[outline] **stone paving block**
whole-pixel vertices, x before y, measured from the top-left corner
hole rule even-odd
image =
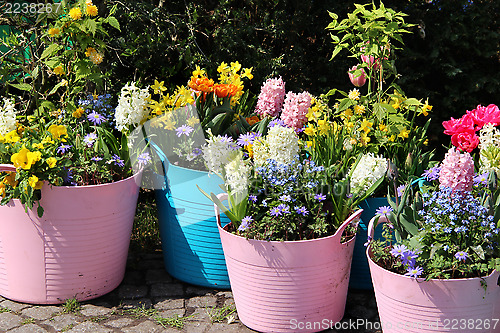
[[[131,285],[120,285],[118,293],[118,297],[121,299],[135,299],[142,298],[146,296],[148,292],[148,287],[143,285],[139,286]]]
[[[91,304],[85,304],[87,305],[83,305],[81,310],[80,313],[85,316],[103,316],[109,314],[112,310],[109,308],[100,306],[96,306]]]
[[[58,316],[55,316],[42,322],[43,325],[46,325],[51,327],[57,331],[60,331],[72,325],[74,326],[81,322],[80,318],[77,316],[73,314],[62,314]]]
[[[69,333],[109,333],[113,332],[113,330],[96,323],[88,321],[78,324],[69,330],[65,332]]]
[[[186,289],[186,294],[189,295],[201,296],[210,295],[214,295],[214,291],[215,290],[202,287],[194,286],[188,286]]]
[[[255,331],[248,328],[244,325],[240,323],[234,323],[230,324],[222,323],[214,323],[209,329],[206,333],[214,333],[218,332],[229,333],[250,333],[255,332]]]
[[[167,273],[165,269],[149,269],[146,273],[145,280],[147,284],[164,283],[169,283],[173,282],[173,278]]]
[[[5,313],[0,313],[0,332],[4,332],[15,327],[20,325],[22,323],[23,319],[23,318],[13,313],[7,312],[3,312]]]
[[[157,314],[160,316],[163,318],[164,318],[183,317],[185,314],[185,309],[181,308],[177,308],[179,309],[173,309],[161,311]]]
[[[61,308],[54,306],[35,306],[33,307],[27,308],[22,310],[21,313],[22,314],[29,317],[33,318],[37,320],[45,320],[50,318],[56,314],[57,313],[61,312]]]
[[[216,293],[216,296],[220,297],[221,296],[225,297],[226,299],[231,298],[233,298],[233,295],[231,291],[220,291]]]
[[[193,297],[187,300],[186,305],[188,307],[196,307],[194,308],[203,307],[201,308],[208,307],[213,307],[216,305],[217,299],[215,296],[196,296],[198,297]]]
[[[121,303],[124,309],[138,308],[141,307],[150,308],[153,306],[151,300],[147,298],[140,298],[142,299],[128,300],[123,300]]]
[[[157,324],[150,320],[148,320],[143,322],[138,325],[131,327],[124,328],[123,327],[122,332],[127,333],[157,333],[162,332],[165,330],[164,329],[161,325]]]
[[[15,328],[9,331],[9,333],[48,333],[48,331],[39,326],[35,324],[27,324],[20,327]]]
[[[119,319],[108,321],[103,323],[103,325],[104,325],[116,328],[122,328],[131,324],[134,320],[129,318],[119,318]]]
[[[21,310],[31,306],[31,305],[17,302],[9,300],[4,300],[4,301],[0,303],[0,307],[6,308],[11,310],[15,312],[19,312]]]
[[[183,287],[181,284],[177,283],[156,283],[151,286],[151,290],[150,293],[151,297],[164,297],[166,298],[174,296],[181,296],[184,294]]]
[[[184,299],[180,298],[181,299],[166,299],[161,301],[157,301],[155,305],[154,303],[154,308],[158,310],[168,310],[172,309],[183,308],[184,306]]]
[[[191,321],[203,321],[209,323],[210,323],[210,318],[206,308],[194,308],[194,312],[188,311],[186,311],[186,316],[190,318],[186,318],[186,322]]]
[[[205,333],[210,326],[210,322],[204,321],[191,321],[187,320],[184,326],[183,331],[191,333]]]

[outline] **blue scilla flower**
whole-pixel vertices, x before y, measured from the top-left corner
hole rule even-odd
[[[468,228],[464,226],[460,226],[458,227],[457,227],[453,230],[457,233],[460,233],[468,231]]]
[[[452,228],[450,227],[445,227],[444,229],[443,227],[443,232],[447,233],[451,233],[452,232]]]
[[[454,221],[455,220],[457,219],[457,215],[453,213],[449,215],[450,220]]]

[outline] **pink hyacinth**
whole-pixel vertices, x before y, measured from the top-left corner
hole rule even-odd
[[[452,147],[446,154],[444,159],[441,164],[441,168],[439,176],[439,181],[441,186],[449,187],[454,191],[472,191],[474,172],[474,162],[471,156],[468,152],[462,153]]]
[[[282,109],[285,96],[285,83],[280,76],[279,78],[271,78],[266,80],[261,89],[258,99],[255,112],[262,116],[266,116],[277,117]]]
[[[311,95],[307,92],[298,93],[288,92],[285,99],[283,109],[281,116],[281,120],[289,127],[294,128],[296,131],[302,128],[307,121],[307,116],[308,110],[311,105]]]
[[[478,130],[482,128],[486,124],[490,123],[496,126],[500,124],[500,109],[495,104],[491,104],[486,107],[479,105],[478,104],[477,108],[471,111],[467,111],[467,114],[473,119],[474,123],[478,126]]]

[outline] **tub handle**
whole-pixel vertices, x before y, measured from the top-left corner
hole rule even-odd
[[[389,221],[386,216],[382,215],[383,216],[375,216],[370,220],[367,231],[368,236],[367,245],[373,240],[375,228],[376,228],[378,224],[382,223],[386,223],[389,222]]]
[[[214,210],[218,226],[222,228],[220,214],[220,209],[217,204],[214,203]],[[217,195],[217,198],[222,202],[228,199],[228,194],[226,193],[221,193]]]
[[[16,172],[16,167],[12,166],[14,165],[6,164],[0,164],[0,172]]]
[[[160,147],[153,141],[146,137],[144,137],[146,143],[150,144],[153,149],[159,157],[161,162],[163,173],[164,171],[164,176],[166,184],[168,184],[167,181],[167,173],[170,163],[168,159]]]

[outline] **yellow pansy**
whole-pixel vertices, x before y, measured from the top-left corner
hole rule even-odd
[[[162,92],[167,90],[166,86],[165,88],[164,85],[164,81],[158,82],[159,81],[155,79],[154,83],[155,84],[151,86],[155,94],[160,94]],[[197,68],[199,68],[198,65]]]
[[[28,182],[31,187],[35,189],[41,189],[43,185],[43,182],[38,180],[40,179],[37,176],[33,175],[30,178],[29,176]]]
[[[44,149],[44,147],[43,143],[35,143],[31,145],[34,147],[32,148],[40,149]]]
[[[15,143],[19,141],[20,139],[20,138],[16,130],[15,130],[8,132],[3,138],[3,140],[7,143]]]
[[[50,136],[46,136],[43,140],[42,138],[41,144],[54,144],[55,142]]]
[[[18,181],[15,180],[16,173],[14,172],[9,172],[7,176],[4,178],[3,182],[8,185],[9,185],[14,188],[16,188],[18,184]]]
[[[405,128],[403,128],[398,135],[398,137],[402,138],[404,139],[409,137],[409,135],[410,131]]]
[[[48,129],[48,130],[52,135],[55,140],[59,139],[62,137],[67,136],[67,130],[65,126],[63,125],[58,125],[52,124]]]
[[[23,146],[19,152],[12,155],[11,157],[11,161],[16,168],[21,168],[27,170],[31,168],[33,164],[35,164],[37,161],[41,159],[41,154],[39,151],[33,152],[29,151],[28,149]]]
[[[55,167],[57,163],[57,159],[54,157],[50,157],[48,158],[47,158],[46,162],[50,168],[51,168]]]

